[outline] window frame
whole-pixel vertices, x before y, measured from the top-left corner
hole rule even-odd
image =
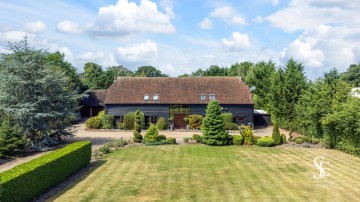
[[[154,94],[153,97],[153,101],[158,101],[159,99],[159,95],[158,94]],[[156,96],[157,99],[155,99]]]
[[[144,94],[144,99],[143,97],[144,101],[149,101],[149,94]]]
[[[211,101],[216,99],[215,94],[210,94],[209,99]]]
[[[206,101],[206,95],[205,94],[201,94],[200,97],[201,102],[202,101]],[[204,99],[203,100],[203,98],[204,98]]]

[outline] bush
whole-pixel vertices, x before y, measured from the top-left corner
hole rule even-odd
[[[111,141],[112,148],[113,147],[122,147],[128,144],[128,141],[127,141],[122,138],[120,139],[119,139]]]
[[[0,201],[31,201],[55,185],[61,182],[88,165],[91,158],[91,141],[83,141],[67,145],[66,147],[53,151],[38,158],[22,164],[0,174],[1,179],[2,191],[0,197]]]
[[[167,139],[165,135],[160,134],[160,135],[157,136],[157,141],[166,140]]]
[[[266,137],[262,137],[258,139],[257,140],[256,145],[262,147],[271,147],[275,145],[273,138],[268,136],[264,136]]]
[[[176,144],[176,138],[170,137],[168,137],[167,140],[169,144]]]
[[[118,129],[123,130],[124,130],[124,123],[119,122],[115,123],[117,124]]]
[[[143,137],[141,134],[142,129],[141,128],[141,124],[140,126],[141,122],[140,115],[140,110],[137,110],[134,115],[134,123],[133,128],[134,128],[133,132],[134,138],[133,137],[134,142],[136,142],[140,143],[142,141]]]
[[[194,140],[198,143],[202,142],[202,137],[198,134],[193,134],[192,139],[193,140]]]
[[[26,138],[26,135],[22,132],[20,128],[14,126],[10,126],[6,121],[0,128],[0,158],[4,156],[16,156],[25,153],[29,148],[29,142]]]
[[[105,110],[103,110],[99,112],[97,116],[98,118],[103,119],[103,118],[105,115]]]
[[[275,123],[273,128],[272,137],[273,141],[274,139],[274,144],[276,145],[280,145],[281,143],[281,139],[282,141],[279,129],[278,123]]]
[[[166,130],[167,126],[167,124],[165,118],[161,117],[160,117],[157,122],[156,125],[157,126],[159,130]]]
[[[238,130],[238,125],[235,123],[225,123],[225,130]]]
[[[93,117],[88,119],[87,119],[85,123],[86,127],[92,129],[99,129],[101,126],[101,119],[98,117]]]
[[[225,123],[233,123],[233,114],[231,113],[222,113],[221,115],[223,118]]]
[[[129,112],[125,114],[124,117],[123,124],[124,122],[124,129],[127,130],[133,130],[134,128],[135,116],[134,112]]]
[[[111,129],[113,128],[114,116],[109,114],[107,114],[103,116],[101,120],[101,128],[104,129]]]
[[[170,144],[168,140],[162,140],[160,141],[153,142],[149,142],[145,143],[147,142],[143,143],[147,146],[151,146],[162,145]]]
[[[281,144],[286,144],[287,143],[286,136],[285,134],[281,134],[281,138],[282,140]]]
[[[190,139],[191,140],[192,139],[188,137],[184,137],[183,139],[184,143],[188,143]]]
[[[112,144],[107,144],[103,145],[103,146],[99,148],[99,151],[103,153],[103,154],[107,154],[111,152],[111,146],[110,145]]]
[[[190,129],[201,129],[203,117],[204,116],[200,115],[192,114],[194,115],[190,115],[188,116],[189,126]]]
[[[150,124],[150,126],[144,138],[144,142],[147,143],[152,143],[156,142],[158,134],[158,130],[156,125],[152,124]]]
[[[316,138],[312,138],[312,142],[313,144],[317,144],[321,141],[320,140]]]
[[[234,135],[233,138],[233,144],[236,145],[243,145],[244,141],[244,139],[242,135]]]
[[[253,135],[251,126],[246,126],[243,133],[244,133],[244,144],[247,145],[252,145],[256,143],[256,140],[254,136]]]
[[[356,146],[350,144],[343,141],[341,141],[336,145],[335,149],[336,149],[349,154],[360,157],[360,147],[356,147]]]
[[[301,144],[305,141],[301,138],[297,138],[293,140],[296,142],[294,143],[299,144]]]

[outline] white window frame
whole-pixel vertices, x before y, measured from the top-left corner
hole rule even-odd
[[[144,94],[144,101],[149,101],[149,94]]]
[[[201,94],[200,97],[201,102],[202,101],[206,101],[206,95],[205,94]]]
[[[154,94],[153,97],[153,101],[158,101],[159,99],[159,95],[158,94]],[[155,98],[156,98],[156,99],[155,100]]]
[[[215,99],[215,94],[210,94],[209,98],[210,102],[211,100],[215,100],[216,98]]]

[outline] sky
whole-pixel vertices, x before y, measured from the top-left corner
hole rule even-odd
[[[281,67],[291,58],[303,63],[306,75],[311,79],[323,76],[323,73],[335,67],[341,72],[346,70],[350,64],[358,64],[360,60],[360,21],[357,14],[360,9],[360,0],[230,0],[80,0],[76,1],[66,0],[11,0],[0,0],[0,52],[8,53],[7,43],[22,40],[26,34],[31,45],[51,52],[58,51],[64,53],[66,60],[70,62],[82,73],[85,62],[94,62],[101,65],[104,70],[109,66],[122,65],[132,70],[144,65],[151,65],[172,76],[193,72],[200,68],[205,69],[212,65],[226,66],[243,61],[255,62],[271,60]]]

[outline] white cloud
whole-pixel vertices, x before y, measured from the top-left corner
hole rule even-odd
[[[230,24],[238,25],[242,25],[246,24],[246,22],[244,18],[239,14],[237,10],[230,6],[223,6],[219,7],[216,7],[214,11],[210,13],[210,17],[222,19],[224,21]]]
[[[289,47],[283,50],[282,55],[282,60],[285,61],[291,57],[304,63],[305,69],[310,76],[316,74],[317,76],[321,76],[323,72],[335,67],[340,71],[344,71],[351,64],[358,63],[360,58],[358,54],[360,50],[360,43],[356,36],[360,36],[360,28],[353,28],[321,25],[316,28],[306,30],[295,40],[291,43]]]
[[[273,6],[277,6],[280,2],[280,0],[272,0],[272,4]]]
[[[324,24],[329,25],[336,25],[352,27],[360,27],[360,22],[358,19],[358,10],[360,10],[360,1],[356,1],[326,0],[292,0],[289,4],[289,6],[274,13],[265,18],[270,22],[272,26],[279,28],[287,32],[294,32],[299,30],[310,29]]]
[[[145,41],[147,42],[134,44],[124,47],[118,47],[117,50],[118,55],[122,61],[123,60],[124,60],[128,62],[134,63],[150,61],[154,61],[156,58],[158,50],[157,46],[158,45],[150,40]]]
[[[65,20],[66,21],[62,21],[57,24],[57,30],[64,33],[77,34],[81,33],[83,30],[80,28],[79,23]]]
[[[250,47],[250,43],[249,38],[247,34],[242,34],[238,32],[233,32],[232,35],[233,36],[229,39],[227,39],[223,38],[222,41],[224,49],[228,50],[229,51],[240,51],[246,49]]]
[[[258,23],[263,23],[264,22],[264,18],[260,16],[256,16],[258,17],[252,19],[253,22]]]
[[[29,38],[33,38],[34,36],[33,34],[29,34],[25,32],[19,31],[7,31],[9,32],[4,32],[0,33],[0,44],[6,44],[8,42],[17,42],[23,40],[25,35]]]
[[[34,33],[40,33],[46,30],[46,24],[41,21],[37,21],[33,22],[29,22],[24,24],[24,28],[27,32]]]
[[[205,18],[202,22],[201,21],[199,25],[201,29],[212,29],[212,22],[209,18]]]
[[[103,52],[99,51],[95,53],[89,51],[87,52],[86,52],[77,56],[77,59],[83,61],[98,61],[104,59],[105,55]]]
[[[168,33],[175,32],[175,27],[171,24],[170,20],[175,17],[175,15],[170,8],[166,7],[166,13],[159,11],[157,7],[157,4],[148,0],[141,0],[139,6],[134,2],[128,2],[128,0],[119,0],[115,5],[111,5],[106,7],[101,7],[97,15],[97,20],[90,28],[91,33],[97,36],[106,36],[127,35],[135,33],[142,33],[146,32],[155,33]]]

